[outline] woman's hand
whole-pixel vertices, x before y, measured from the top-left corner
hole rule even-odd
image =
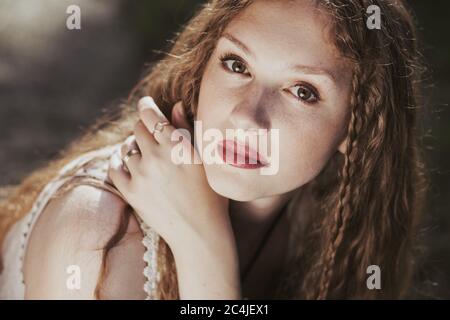
[[[232,235],[228,212],[228,199],[222,197],[213,191],[207,181],[203,166],[196,161],[191,164],[175,164],[171,157],[172,151],[176,144],[183,143],[184,150],[191,153],[192,157],[199,157],[189,138],[173,142],[171,137],[175,129],[173,125],[159,126],[162,132],[156,131],[152,134],[157,123],[168,121],[150,97],[145,97],[139,101],[138,105],[140,118],[135,127],[133,136],[126,140],[121,149],[121,155],[113,156],[108,174],[115,185],[140,217],[159,234],[163,237],[168,244],[176,249],[178,245],[185,246],[187,240],[195,237],[199,240],[208,241],[219,240]],[[189,129],[180,101],[174,107],[172,113],[172,120],[178,128]],[[125,170],[121,160],[130,149],[136,149],[137,146],[141,153],[130,156],[126,166],[129,172]]]

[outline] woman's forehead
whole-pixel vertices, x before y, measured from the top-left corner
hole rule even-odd
[[[253,53],[255,59],[272,59],[273,62],[280,61],[287,65],[300,64],[327,70],[332,74],[338,74],[342,65],[342,59],[331,38],[329,30],[331,23],[330,17],[324,14],[323,10],[308,0],[288,1],[270,1],[264,0],[255,2],[247,8],[228,25],[224,33],[232,36],[243,44]]]

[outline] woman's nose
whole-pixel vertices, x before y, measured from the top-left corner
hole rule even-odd
[[[245,93],[245,98],[238,102],[231,113],[229,119],[234,128],[245,129],[271,129],[271,121],[269,115],[270,104],[273,103],[273,93],[261,90],[250,90]]]

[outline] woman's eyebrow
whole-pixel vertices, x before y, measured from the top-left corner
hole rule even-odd
[[[336,76],[330,71],[325,70],[325,69],[313,66],[299,65],[293,65],[288,68],[293,70],[304,74],[318,75],[325,76],[330,80],[335,83],[337,82]]]
[[[225,33],[221,36],[224,38],[232,42],[246,53],[249,55],[254,56],[253,52],[241,41],[232,35],[228,33]]]
[[[319,67],[303,65],[292,65],[287,68],[291,69],[300,73],[306,74],[326,76],[330,80],[334,83],[336,83],[337,79],[333,72],[331,72]],[[247,54],[254,57],[253,52],[241,41],[234,36],[229,33],[223,33],[222,37],[230,41],[245,52]]]

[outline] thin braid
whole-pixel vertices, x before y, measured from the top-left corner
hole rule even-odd
[[[360,86],[360,68],[356,65],[352,83],[353,89],[352,102],[351,100],[352,110],[348,131],[348,137],[345,155],[345,161],[342,169],[341,182],[339,190],[339,198],[338,207],[334,216],[332,236],[330,239],[328,250],[325,251],[324,259],[324,263],[317,299],[321,300],[326,298],[329,290],[330,284],[333,274],[333,270],[336,254],[343,240],[345,231],[352,212],[351,194],[353,186],[351,183],[354,171],[354,159],[351,158],[357,142],[358,128],[358,108],[361,102],[359,90]]]

